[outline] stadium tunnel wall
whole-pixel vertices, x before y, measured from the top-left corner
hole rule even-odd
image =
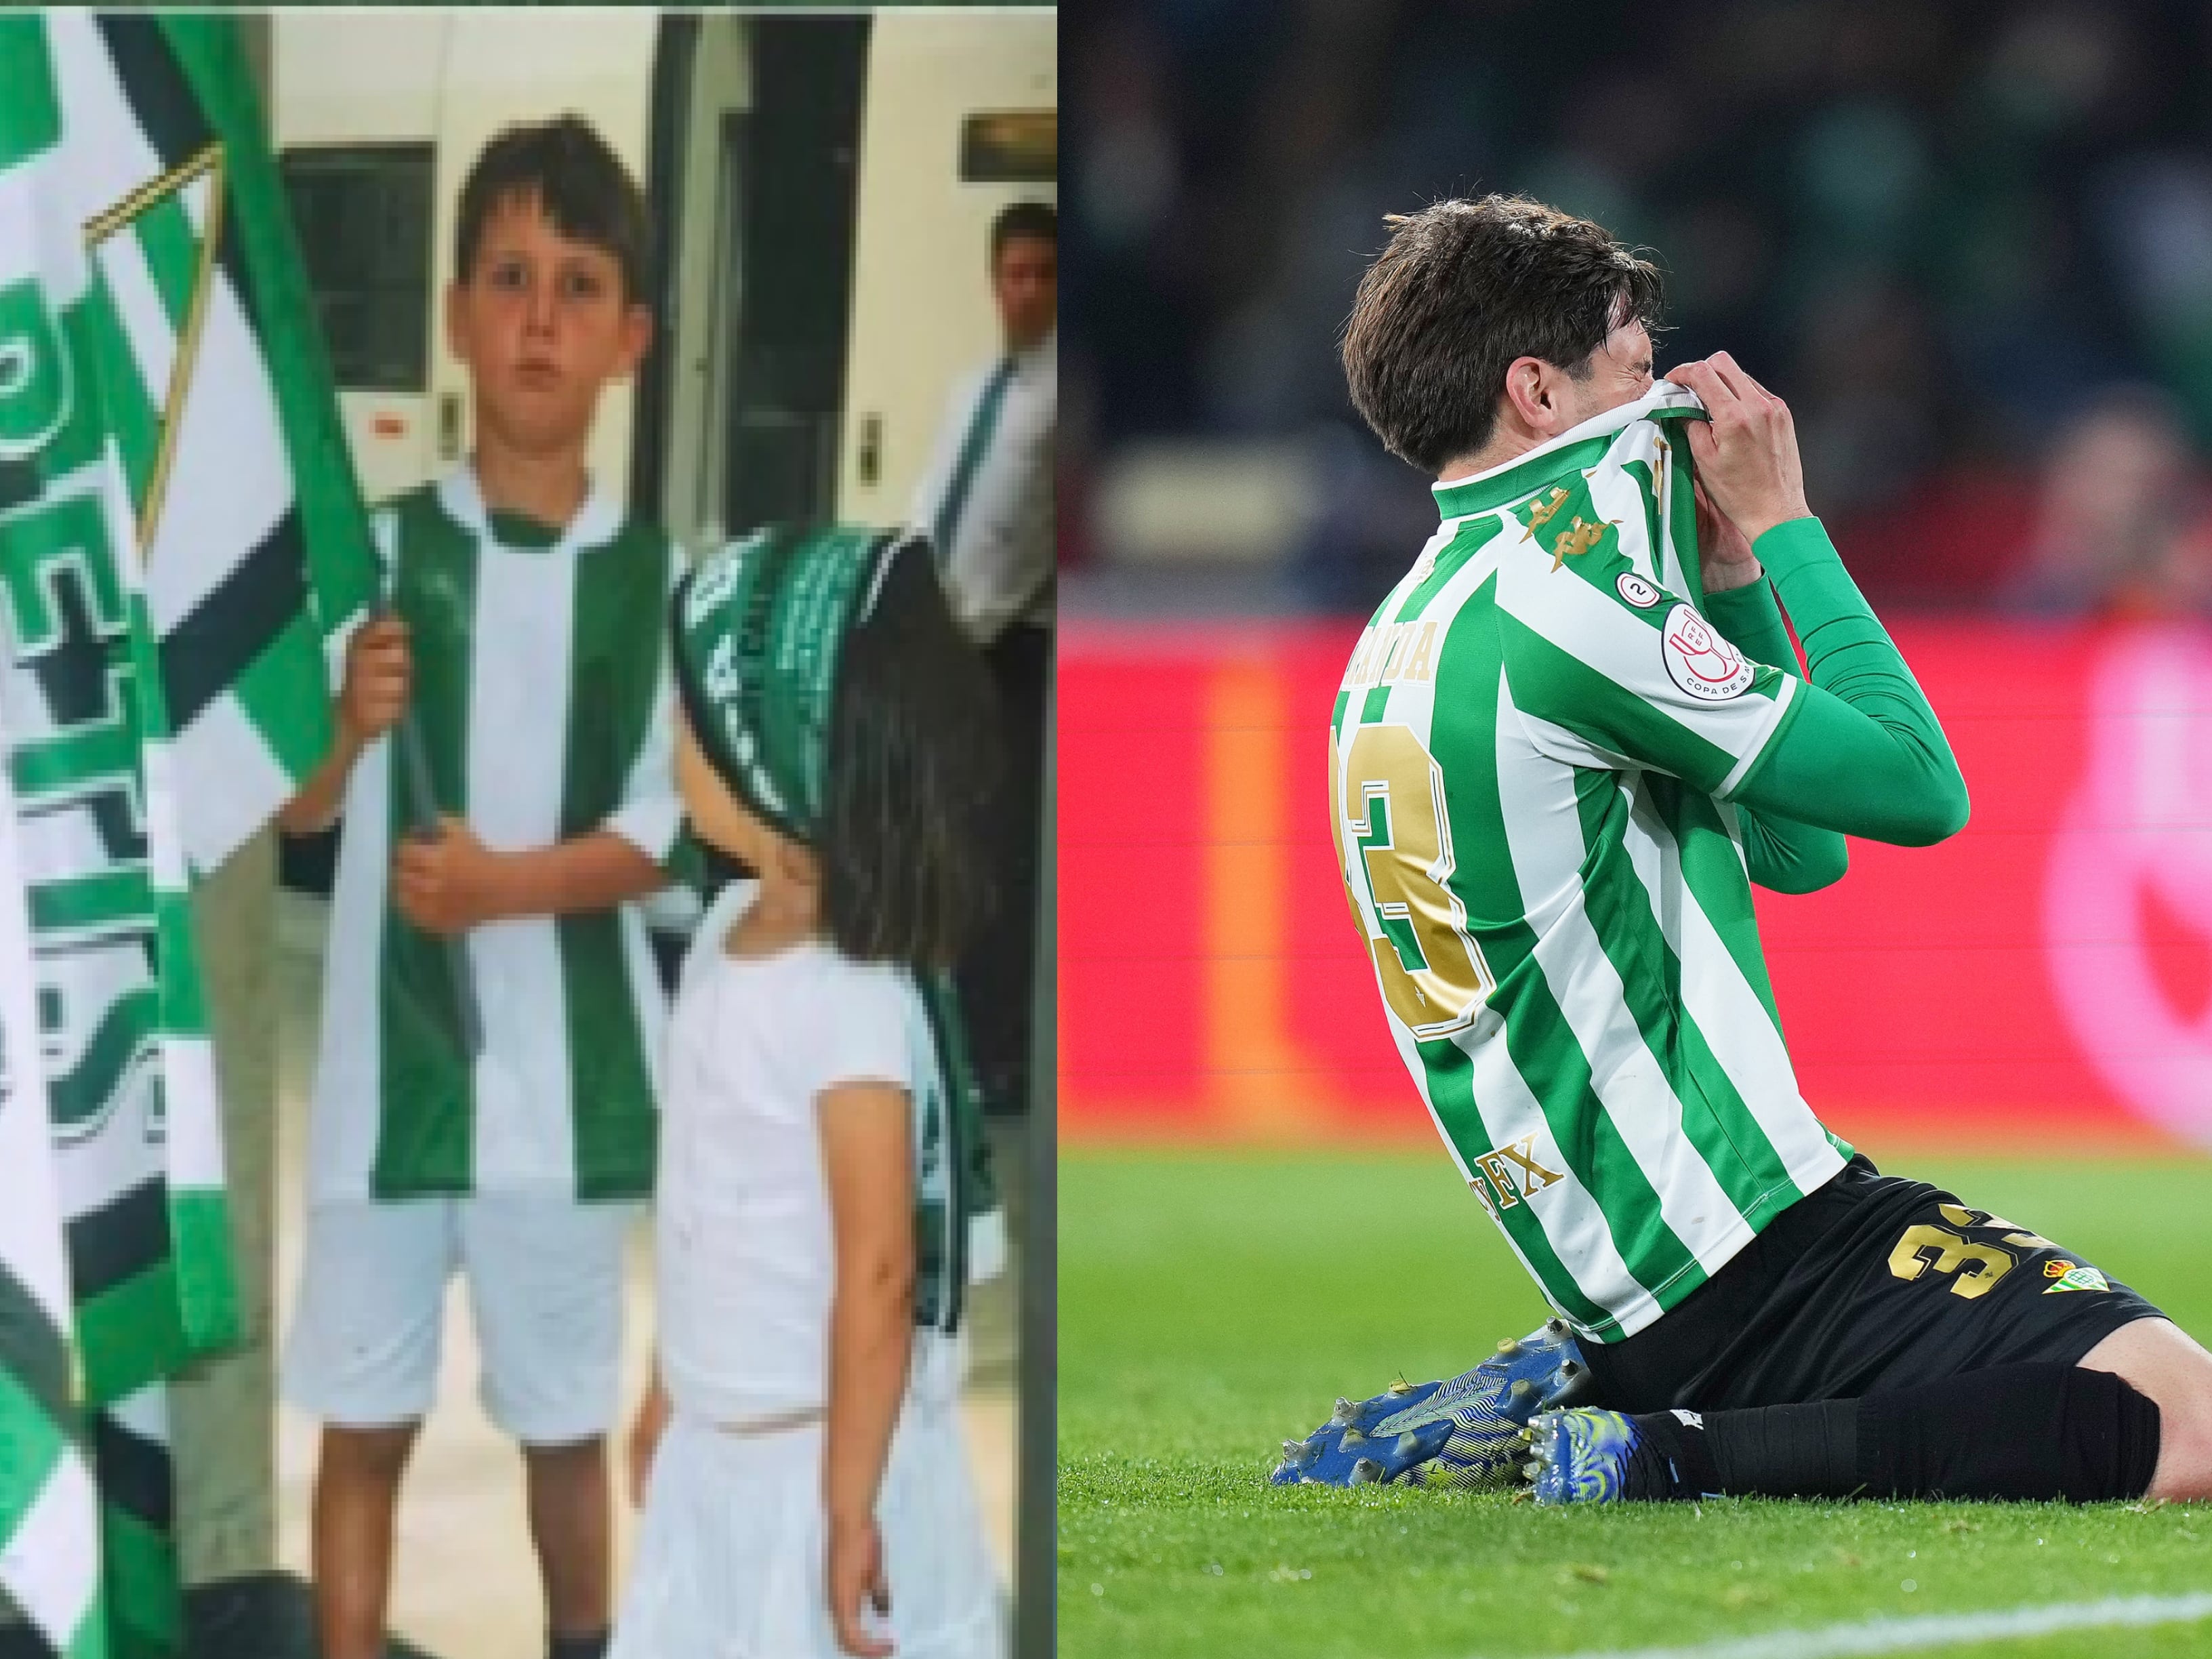
[[[1850,873],[1836,887],[1802,898],[1759,892],[1760,924],[1784,1029],[1805,1097],[1835,1131],[1865,1146],[2127,1152],[2212,1144],[2212,629],[1920,620],[1893,630],[1952,738],[1973,798],[1972,823],[1949,843],[1917,851],[1852,841]],[[1328,837],[1325,724],[1358,623],[1070,623],[1061,635],[1059,1070],[1063,1133],[1073,1141],[1136,1138],[1291,1142],[1345,1138],[1425,1140],[1434,1133],[1394,1049]]]

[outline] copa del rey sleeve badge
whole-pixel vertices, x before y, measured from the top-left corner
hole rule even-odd
[[[1686,602],[1679,602],[1669,611],[1662,631],[1662,654],[1669,677],[1683,692],[1701,701],[1719,702],[1739,696],[1753,681],[1753,667],[1732,644],[1723,638]]]

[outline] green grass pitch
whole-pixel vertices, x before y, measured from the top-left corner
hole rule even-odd
[[[1401,1372],[1415,1381],[1454,1373],[1545,1316],[1540,1299],[1442,1155],[1073,1150],[1062,1160],[1060,1289],[1060,1652],[1072,1659],[1337,1656],[1348,1659],[1558,1654],[1709,1641],[1867,1619],[2212,1590],[2212,1506],[1887,1504],[1729,1500],[1698,1505],[1547,1511],[1498,1497],[1389,1490],[1273,1490],[1263,1484],[1282,1438],[1310,1431],[1339,1394],[1370,1395]],[[2212,1333],[2212,1162],[1963,1159],[1876,1157],[1886,1166],[1934,1182],[2063,1242],[2131,1283],[2201,1338]],[[2212,1620],[2136,1630],[2094,1630],[1942,1650],[1973,1655],[2212,1655]]]

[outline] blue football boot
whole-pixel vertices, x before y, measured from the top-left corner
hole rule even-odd
[[[1536,1419],[1528,1431],[1528,1446],[1534,1454],[1522,1470],[1531,1481],[1535,1501],[1542,1506],[1622,1501],[1628,1494],[1630,1466],[1644,1446],[1644,1432],[1629,1417],[1612,1410],[1585,1408],[1547,1412]]]
[[[1340,1398],[1330,1419],[1304,1439],[1283,1442],[1283,1460],[1269,1478],[1276,1485],[1313,1483],[1341,1486],[1395,1482],[1440,1488],[1501,1489],[1518,1484],[1528,1454],[1524,1429],[1540,1412],[1570,1402],[1587,1389],[1589,1372],[1565,1322],[1556,1318],[1522,1339],[1502,1342],[1496,1355],[1454,1379],[1416,1385],[1402,1382],[1363,1402]]]

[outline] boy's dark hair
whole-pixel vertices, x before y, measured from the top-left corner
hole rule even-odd
[[[465,181],[459,204],[455,248],[457,276],[464,284],[470,280],[485,227],[496,210],[511,199],[535,198],[545,216],[565,237],[608,252],[618,263],[626,303],[644,304],[648,291],[649,220],[642,192],[611,147],[588,121],[571,112],[539,123],[510,125],[494,137],[479,155]]]
[[[975,649],[955,624],[927,544],[915,538],[895,554],[873,608],[844,644],[828,752],[820,856],[824,922],[836,947],[856,961],[899,961],[920,971],[950,969],[988,910],[991,888],[986,805],[998,781],[1000,750],[995,690]]]
[[[1492,434],[1508,367],[1520,356],[1535,356],[1582,380],[1613,330],[1634,321],[1656,329],[1661,310],[1662,283],[1656,267],[1595,224],[1526,198],[1494,195],[1438,202],[1412,215],[1391,216],[1392,238],[1361,279],[1342,343],[1342,357],[1354,405],[1390,451],[1431,475],[1481,448]]]
[[[993,221],[990,234],[990,263],[994,270],[1007,244],[1018,239],[1036,239],[1057,245],[1057,209],[1042,201],[1018,201],[1001,210]]]

